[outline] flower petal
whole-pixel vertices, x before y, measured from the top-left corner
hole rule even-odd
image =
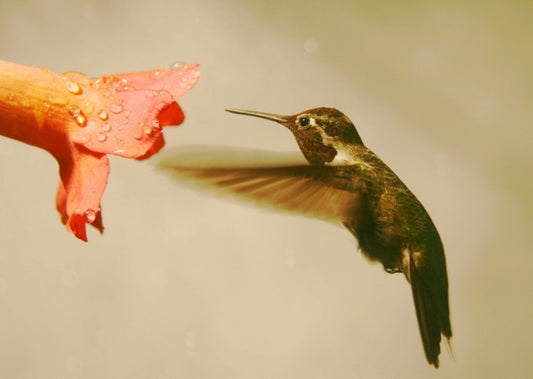
[[[103,96],[102,100],[98,102],[99,106],[95,110],[97,117],[90,117],[85,127],[78,129],[73,136],[73,141],[84,146],[89,150],[100,153],[108,153],[130,158],[147,157],[159,150],[164,144],[161,135],[161,126],[181,123],[184,118],[183,113],[175,101],[196,84],[199,74],[196,64],[189,64],[172,71],[161,69],[147,72],[123,74],[102,77],[95,82],[94,86]]]
[[[145,159],[160,150],[164,144],[161,126],[179,125],[184,119],[184,114],[176,100],[194,86],[199,79],[198,64],[183,65],[171,71],[161,69],[147,72],[120,74],[103,77],[94,81],[79,73],[65,73],[60,75],[44,69],[0,61],[0,134],[44,149],[51,153],[59,163],[61,180],[56,197],[56,206],[67,229],[86,242],[86,222],[103,232],[100,203],[107,181],[109,170],[109,162],[105,154],[109,153],[130,158]]]
[[[60,170],[61,181],[57,192],[56,201],[56,206],[61,216],[63,224],[66,224],[68,230],[82,240],[87,241],[85,224],[90,223],[101,232],[103,231],[100,202],[106,185],[109,172],[109,161],[106,155],[91,153],[81,146],[80,149],[75,149],[71,159],[66,158],[58,159]]]

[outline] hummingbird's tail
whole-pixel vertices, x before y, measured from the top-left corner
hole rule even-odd
[[[409,259],[409,271],[408,280],[410,280],[417,318],[427,361],[437,369],[439,366],[439,362],[441,335],[447,338],[448,344],[452,334],[449,317],[448,296],[446,273],[443,278],[441,273],[436,273],[431,266],[430,262],[424,262],[430,266],[423,265],[417,265],[416,259],[411,252]]]

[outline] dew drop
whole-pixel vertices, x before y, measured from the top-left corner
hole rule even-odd
[[[87,119],[85,115],[81,114],[75,118],[76,123],[81,127],[82,127],[86,126],[87,122]]]
[[[106,120],[110,117],[109,116],[107,112],[108,111],[102,110],[98,113],[98,116],[100,119],[105,121]]]
[[[159,77],[161,73],[161,71],[162,70],[158,69],[154,71],[153,74],[154,77]]]
[[[124,109],[124,107],[119,103],[115,103],[111,105],[110,110],[111,112],[115,113],[119,113],[123,111]]]
[[[133,137],[138,140],[142,139],[143,135],[143,129],[144,125],[143,123],[139,123],[137,127],[134,128],[133,133]]]
[[[84,127],[87,123],[87,118],[83,113],[79,107],[79,106],[75,105],[71,105],[67,108],[69,113],[74,119],[79,126]]]
[[[89,209],[85,211],[85,217],[88,223],[93,223],[96,219],[96,213],[94,210],[90,209]]]
[[[90,114],[94,111],[95,105],[92,101],[88,100],[84,103],[84,106],[86,113]]]
[[[152,135],[153,131],[152,127],[150,126],[144,126],[143,128],[143,132],[147,135],[149,136]]]
[[[103,132],[107,132],[111,131],[111,127],[109,123],[103,123],[101,126],[101,128]]]
[[[98,133],[97,135],[97,139],[99,142],[103,142],[106,141],[107,138],[105,134],[101,133]]]
[[[84,135],[80,137],[78,141],[75,141],[81,144],[85,144],[89,142],[91,138],[91,136],[89,135]]]
[[[67,79],[65,82],[66,87],[67,91],[73,94],[78,95],[82,93],[81,87],[75,82],[72,81]]]
[[[185,62],[177,61],[170,66],[170,71],[174,71],[185,66]]]
[[[69,105],[68,110],[69,114],[74,117],[75,117],[81,113],[81,109],[76,105]]]

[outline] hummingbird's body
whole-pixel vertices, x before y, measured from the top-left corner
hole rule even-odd
[[[358,239],[360,250],[369,260],[381,262],[388,273],[403,272],[411,285],[416,311],[426,357],[429,363],[438,368],[440,350],[441,334],[449,340],[452,334],[449,317],[447,273],[443,246],[436,228],[423,206],[387,165],[365,146],[351,121],[341,112],[332,108],[314,108],[292,116],[281,116],[261,112],[234,110],[230,112],[260,117],[281,123],[292,131],[301,150],[310,165],[278,165],[255,167],[220,167],[213,163],[208,166],[188,167],[174,163],[161,165],[178,174],[202,180],[265,204],[307,215],[332,221],[340,221]]]

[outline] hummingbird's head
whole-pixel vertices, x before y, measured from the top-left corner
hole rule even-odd
[[[345,164],[350,161],[350,146],[357,145],[364,145],[355,127],[349,118],[337,109],[322,107],[307,110],[298,114],[286,116],[254,111],[235,109],[227,109],[228,112],[254,116],[278,122],[292,131],[301,150],[307,160],[313,165],[322,165]]]

